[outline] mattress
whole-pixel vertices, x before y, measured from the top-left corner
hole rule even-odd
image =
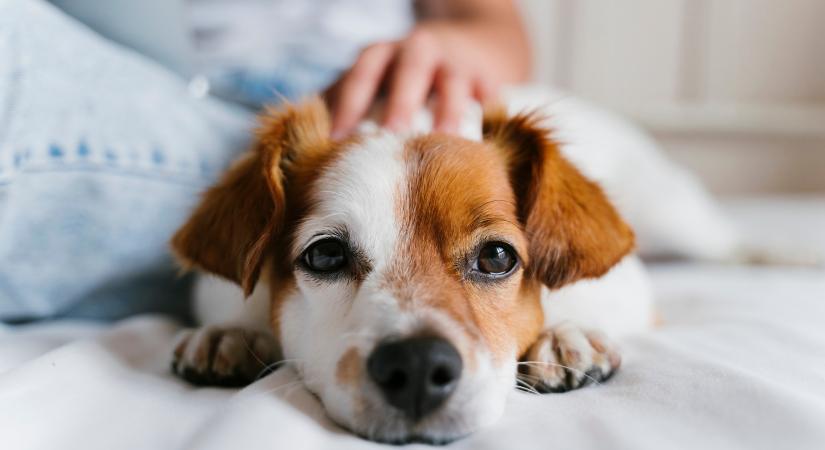
[[[622,339],[624,368],[608,383],[563,394],[534,395],[513,391],[501,422],[449,445],[460,449],[605,449],[698,449],[825,449],[825,268],[742,266],[673,262],[650,265],[663,325],[651,331]],[[246,449],[261,448],[352,449],[384,447],[351,435],[327,420],[317,400],[303,389],[291,369],[283,368],[242,390],[191,387],[169,375],[169,348],[179,325],[158,316],[143,316],[108,325],[76,322],[61,322],[0,328],[0,433],[3,449]],[[755,241],[825,255],[825,198],[752,198],[727,202],[725,207]],[[413,443],[409,448],[428,447]]]

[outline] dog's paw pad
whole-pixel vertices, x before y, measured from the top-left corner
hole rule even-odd
[[[564,392],[607,380],[614,374],[621,364],[621,357],[615,348],[601,333],[583,330],[571,324],[565,323],[543,332],[527,352],[525,360],[520,363],[519,384],[527,390],[535,390],[542,393],[553,392]]]
[[[277,360],[277,345],[269,334],[237,328],[203,327],[198,329],[183,330],[179,335],[173,352],[172,371],[193,384],[220,386],[244,386],[254,381],[265,373],[271,363]]]

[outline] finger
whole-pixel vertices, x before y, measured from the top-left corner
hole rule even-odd
[[[408,127],[414,114],[425,102],[431,88],[439,52],[436,46],[437,44],[428,33],[417,32],[407,39],[399,51],[398,58],[390,80],[388,101],[383,123],[390,129],[398,130]]]
[[[322,94],[322,98],[326,103],[330,111],[337,106],[340,95],[340,87],[345,75],[343,75],[324,90]]]
[[[482,105],[496,101],[499,94],[499,89],[498,85],[487,78],[482,76],[475,78],[472,84],[472,97]]]
[[[436,75],[435,87],[438,97],[438,101],[435,113],[435,117],[434,126],[435,130],[447,133],[456,133],[460,127],[461,120],[471,93],[471,85],[470,80],[457,74],[449,69],[442,68]]]
[[[361,53],[353,66],[336,85],[333,89],[332,101],[333,120],[332,137],[337,139],[350,132],[366,113],[376,94],[389,64],[396,51],[397,43],[379,43],[369,47]]]

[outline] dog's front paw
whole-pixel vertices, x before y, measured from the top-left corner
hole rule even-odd
[[[575,325],[564,323],[543,332],[528,351],[524,361],[520,363],[520,380],[541,393],[562,392],[580,388],[592,383],[598,383],[611,377],[620,366],[621,358],[618,352],[601,333],[583,330]]]
[[[225,328],[210,326],[196,329],[183,330],[179,335],[173,354],[172,371],[193,384],[219,386],[244,386],[254,381],[265,373],[278,358],[278,345],[270,334],[238,328]]]

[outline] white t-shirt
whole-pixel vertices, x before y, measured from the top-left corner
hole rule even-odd
[[[50,0],[55,4],[105,37],[136,50],[188,78],[202,91],[257,107],[262,103],[276,101],[282,96],[293,99],[321,90],[352,64],[361,48],[378,41],[397,39],[407,33],[414,23],[412,0],[63,0]]]
[[[284,97],[295,98],[315,92],[331,83],[341,72],[350,66],[362,48],[377,41],[397,39],[406,33],[413,24],[413,12],[410,0],[187,0],[189,29],[193,52],[193,68],[208,80],[212,91],[224,97],[254,105]]]

